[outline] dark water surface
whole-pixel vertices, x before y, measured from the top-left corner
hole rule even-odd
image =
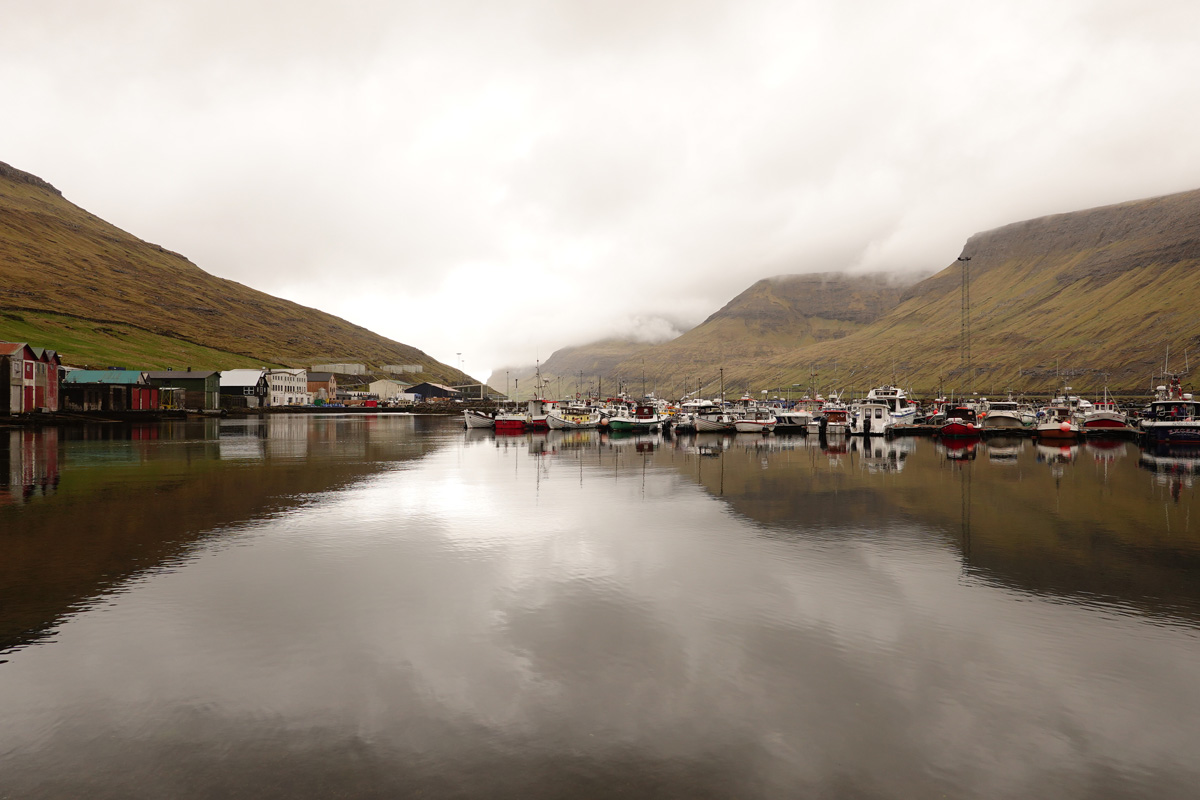
[[[929,439],[823,446],[803,437],[611,438],[597,434],[507,436],[463,431],[457,418],[278,416],[257,420],[0,433],[0,798],[917,798],[1193,798],[1200,787],[1200,509],[1193,484],[1197,458],[1142,453],[1134,444],[1042,448],[1022,440],[948,449]]]

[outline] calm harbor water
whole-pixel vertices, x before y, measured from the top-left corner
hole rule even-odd
[[[919,797],[1192,798],[1200,781],[1200,511],[1194,486],[1200,455],[1146,453],[1131,443],[1041,447],[1026,439],[947,448],[929,439],[838,443],[778,436],[612,437],[595,432],[498,436],[437,416],[312,416],[0,433],[0,798],[664,798],[908,798]]]

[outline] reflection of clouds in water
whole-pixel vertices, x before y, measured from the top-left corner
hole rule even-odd
[[[636,452],[618,468],[570,455],[552,459],[473,445],[439,450],[416,466],[398,469],[243,533],[240,547],[227,548],[132,588],[125,603],[68,624],[54,649],[29,650],[5,668],[4,705],[40,731],[48,753],[69,742],[43,726],[48,708],[132,742],[146,735],[147,705],[198,741],[231,740],[265,760],[357,742],[357,756],[386,770],[403,762],[423,781],[436,772],[479,793],[497,773],[519,783],[511,765],[569,782],[587,774],[611,787],[622,764],[632,785],[677,789],[703,773],[738,796],[793,796],[805,786],[819,792],[908,797],[938,789],[982,796],[1086,795],[1102,773],[1112,794],[1137,794],[1131,775],[1170,795],[1179,776],[1196,777],[1192,754],[1200,703],[1191,670],[1198,646],[1193,636],[1082,606],[1053,603],[964,579],[959,558],[928,531],[909,524],[833,537],[765,535],[676,471],[642,466]]]

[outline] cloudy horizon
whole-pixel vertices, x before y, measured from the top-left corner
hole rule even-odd
[[[1200,187],[1200,150],[1192,143],[1200,116],[1190,88],[1200,57],[1191,40],[1200,6],[1180,1],[1137,7],[1118,2],[886,3],[517,0],[499,3],[130,2],[98,4],[77,1],[48,4],[5,3],[6,39],[0,61],[7,96],[0,159],[51,182],[72,202],[135,235],[181,253],[212,274],[336,314],[485,379],[493,369],[547,358],[556,349],[612,336],[663,338],[701,321],[757,280],[781,274],[838,271],[934,272],[952,262],[973,233],[1021,220]]]

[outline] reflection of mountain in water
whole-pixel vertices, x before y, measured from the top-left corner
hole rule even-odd
[[[972,576],[1021,591],[1078,598],[1102,598],[1148,611],[1200,618],[1200,513],[1193,515],[1192,479],[1200,470],[1200,453],[1138,460],[1125,455],[1138,450],[1130,443],[1110,442],[1039,446],[1028,440],[977,441],[958,446],[942,446],[932,440],[819,440],[815,437],[713,437],[682,437],[655,453],[654,466],[678,470],[744,517],[770,530],[772,536],[853,536],[915,522],[958,550]],[[1143,471],[1155,464],[1155,478]]]
[[[342,487],[386,468],[393,461],[419,457],[437,443],[416,433],[422,423],[411,417],[311,418],[281,415],[250,421],[202,420],[191,422],[0,432],[0,441],[7,439],[8,482],[0,490],[11,505],[0,510],[0,652],[44,638],[66,614],[85,607],[138,574],[182,559],[201,541],[223,529],[297,506],[313,495]],[[16,497],[41,501],[18,507],[11,504]]]

